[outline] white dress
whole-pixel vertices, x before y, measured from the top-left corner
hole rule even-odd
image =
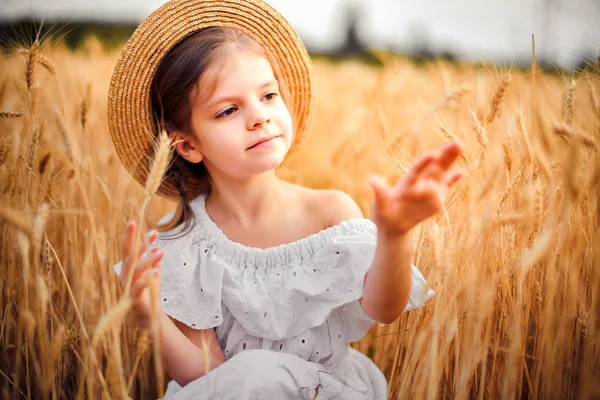
[[[190,203],[196,219],[183,235],[180,228],[161,234],[151,247],[159,246],[166,251],[161,263],[162,276],[160,301],[165,312],[171,317],[195,329],[215,328],[226,362],[182,388],[174,380],[169,383],[165,399],[304,399],[309,400],[346,399],[351,400],[386,399],[387,385],[384,375],[368,357],[350,347],[348,343],[360,340],[375,322],[365,314],[358,300],[362,295],[365,275],[373,260],[376,246],[376,225],[368,219],[349,220],[294,242],[266,249],[251,248],[229,240],[206,212],[204,194]],[[412,288],[406,310],[421,307],[433,294],[419,270],[412,265]],[[163,217],[163,222],[171,218],[171,213]],[[120,262],[114,269],[120,274]]]

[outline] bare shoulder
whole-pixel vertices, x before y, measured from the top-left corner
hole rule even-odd
[[[343,191],[335,190],[312,189],[293,184],[289,184],[290,192],[296,204],[301,204],[307,214],[314,223],[316,229],[324,229],[338,224],[343,221],[364,218],[362,211],[352,197]]]
[[[364,217],[362,211],[352,197],[346,193],[338,190],[314,190],[312,196],[311,207],[314,213],[320,215],[326,227],[333,226],[338,224],[343,221]]]

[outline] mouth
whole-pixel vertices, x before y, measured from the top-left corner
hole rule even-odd
[[[281,135],[271,135],[273,136],[269,136],[262,138],[256,142],[251,146],[246,149],[247,150],[248,150],[264,145],[268,144],[268,143],[277,138],[281,137]]]

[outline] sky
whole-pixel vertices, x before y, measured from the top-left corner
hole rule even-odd
[[[536,53],[541,60],[545,58],[570,69],[584,57],[600,56],[600,0],[301,0],[265,0],[286,17],[311,49],[325,51],[335,49],[343,39],[343,8],[350,4],[361,8],[360,37],[368,47],[391,48],[408,51],[418,43],[427,42],[431,49],[439,51],[450,50],[462,59],[481,60],[495,59],[507,62],[530,59],[532,32],[536,37]],[[165,1],[157,0],[0,0],[0,19],[14,19],[31,15],[48,19],[87,20],[91,19],[139,22]]]

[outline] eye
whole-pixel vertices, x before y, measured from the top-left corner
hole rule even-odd
[[[236,110],[235,107],[231,107],[221,112],[223,113],[218,114],[216,118],[218,119],[229,116],[230,115]]]
[[[271,100],[278,95],[276,92],[269,92],[271,93],[267,93],[264,97],[267,101],[270,101]]]

